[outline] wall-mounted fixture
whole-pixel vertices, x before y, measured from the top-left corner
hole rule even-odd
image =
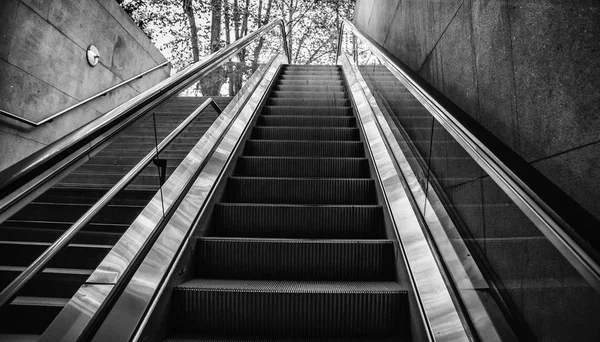
[[[100,58],[98,49],[93,45],[91,45],[87,48],[86,55],[88,64],[93,67],[96,66]]]

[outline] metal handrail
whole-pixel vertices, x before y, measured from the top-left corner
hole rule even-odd
[[[149,153],[142,159],[124,176],[101,198],[89,209],[70,227],[50,246],[7,286],[0,293],[0,308],[7,304],[27,282],[44,269],[45,265],[71,241],[81,229],[91,221],[113,198],[139,175],[181,132],[192,122],[210,105],[220,114],[222,110],[211,97],[205,101],[176,128],[166,137]]]
[[[146,112],[194,82],[202,75],[213,70],[253,41],[269,32],[274,26],[279,25],[282,32],[283,46],[289,63],[290,57],[285,29],[285,22],[281,19],[276,19],[252,33],[238,40],[227,47],[186,68],[181,72],[171,77],[114,109],[97,122],[93,122],[63,138],[36,154],[33,159],[20,169],[17,176],[13,176],[1,186],[10,185],[26,175],[36,169],[46,169],[45,165],[54,159],[63,156],[65,151],[77,144],[87,144],[104,131],[108,130],[111,123],[115,125],[128,114],[140,116]],[[193,113],[158,145],[156,150],[147,155],[110,190],[24,271],[0,293],[0,308],[8,303],[31,278],[40,272],[49,261],[68,244],[81,228],[91,220],[115,195],[132,181],[139,172],[154,159],[157,154],[203,110],[210,104],[220,113],[220,108],[213,102],[207,100]],[[49,178],[50,176],[45,177],[26,189],[18,189],[20,193],[12,200],[0,207],[0,213],[8,208]],[[141,109],[145,109],[144,113],[137,113]]]
[[[199,78],[216,68],[258,38],[262,37],[278,25],[281,30],[284,50],[289,64],[290,58],[284,19],[278,18],[224,48],[189,66],[177,74],[172,76],[117,107],[99,118],[72,132],[45,148],[35,153],[0,173],[0,220],[15,205],[19,203],[46,182],[62,172],[80,158],[110,138],[101,136],[106,133],[114,134],[110,129],[123,129],[119,125],[127,125],[160,104],[166,99],[189,86]],[[74,156],[71,161],[65,161],[65,156]],[[45,170],[51,170],[48,174],[44,174]]]
[[[511,152],[501,150],[498,144],[485,144],[481,139],[492,140],[487,131],[487,137],[464,125],[457,117],[460,110],[439,92],[433,91],[408,68],[378,44],[355,27],[350,21],[343,19],[339,32],[338,46],[336,60],[341,53],[342,37],[345,27],[349,28],[389,69],[430,113],[456,140],[473,158],[477,163],[507,194],[513,201],[581,275],[586,279],[593,288],[600,292],[600,266],[594,256],[568,233],[575,230],[553,207],[531,188],[530,184],[525,180],[522,173],[508,165],[514,166],[515,162],[508,161],[506,154]]]
[[[104,95],[113,90],[120,87],[153,71],[169,64],[171,62],[167,61],[139,74],[132,77],[101,92],[77,103],[54,114],[38,122],[35,122],[24,118],[12,113],[8,112],[4,110],[0,109],[0,114],[4,116],[29,125],[35,127],[37,127],[52,121],[56,118],[78,107],[99,97]]]

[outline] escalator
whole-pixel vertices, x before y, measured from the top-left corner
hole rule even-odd
[[[0,178],[0,204],[0,290],[0,340],[45,341],[434,341],[543,340],[567,336],[574,327],[585,340],[594,340],[596,332],[591,328],[600,312],[600,269],[588,247],[562,234],[574,224],[542,197],[548,194],[561,198],[564,206],[584,217],[570,202],[527,167],[463,112],[345,20],[341,28],[337,65],[308,66],[290,65],[284,23],[280,18],[195,64],[111,112],[73,139],[68,137],[27,163],[9,183]],[[206,85],[198,81],[219,67],[279,25],[281,43],[231,98],[214,98],[218,106],[204,113],[212,99],[181,97],[181,92]],[[493,234],[478,234],[488,224],[476,211],[497,214]],[[100,206],[87,223],[76,225],[95,206]],[[55,180],[46,176],[45,169],[56,170]],[[341,51],[343,43],[359,51]],[[99,205],[112,192],[115,196]]]
[[[205,97],[180,97],[172,100],[115,139],[105,148],[88,161],[0,225],[0,289],[5,287],[77,220],[129,170],[138,162],[139,156],[147,153],[153,146],[155,138],[161,140],[181,122],[184,115],[205,101]],[[0,311],[0,336],[10,336],[15,334],[38,335],[42,333],[114,246],[156,192],[158,184],[155,168],[147,168],[98,215],[75,237],[69,247],[56,256],[40,276],[27,284],[9,306]],[[194,121],[185,133],[160,156],[168,162],[165,177],[169,177],[188,152],[219,115],[212,109],[206,111],[201,120]],[[231,97],[221,97],[216,101],[223,108],[229,104]],[[153,123],[157,121],[162,124],[157,130]],[[28,317],[37,317],[33,321]]]
[[[172,312],[168,314],[172,327],[168,341],[230,341],[249,336],[271,341],[287,338],[312,340],[395,341],[409,338],[407,289],[397,281],[393,242],[385,234],[383,213],[352,107],[338,66],[285,66],[236,162],[232,175],[224,180],[226,184],[206,230],[209,234],[196,240],[193,277],[176,286],[172,296]]]

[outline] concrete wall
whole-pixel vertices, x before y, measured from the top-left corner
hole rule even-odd
[[[1,0],[0,5],[0,88],[0,108],[33,121],[39,121],[86,98],[166,61],[166,59],[114,0]],[[48,124],[34,128],[0,116],[0,170],[4,169],[145,90],[169,76],[170,66],[166,66],[151,73],[70,112]],[[92,68],[87,63],[84,52],[91,43],[99,49],[101,58],[99,64]]]
[[[595,0],[562,1],[550,0],[520,1],[510,0],[358,0],[355,15],[355,24],[462,108],[600,220],[600,76],[600,3]]]

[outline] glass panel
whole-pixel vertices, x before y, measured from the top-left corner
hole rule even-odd
[[[423,199],[419,205],[424,217],[431,213],[438,218],[447,213],[468,249],[463,266],[469,274],[469,261],[475,260],[486,282],[466,282],[454,284],[477,330],[478,308],[465,300],[468,293],[476,293],[489,313],[502,312],[504,317],[495,322],[503,337],[509,336],[514,332],[522,340],[573,340],[600,340],[600,331],[596,326],[600,318],[600,296],[499,187],[449,133],[432,116],[395,77],[385,66],[368,52],[368,48],[359,42],[357,52],[359,69],[398,140],[406,142],[400,144],[422,188]],[[507,321],[513,331],[502,331]],[[457,272],[456,268],[448,267],[451,272]],[[444,260],[450,266],[451,260]],[[482,337],[485,331],[478,331]],[[345,37],[346,42],[353,41]]]

